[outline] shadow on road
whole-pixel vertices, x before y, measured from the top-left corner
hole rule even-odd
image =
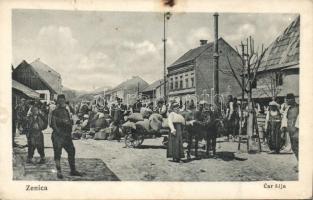
[[[167,148],[163,145],[141,145],[137,148],[140,149],[165,149]]]
[[[246,158],[242,158],[236,157],[234,152],[224,151],[220,152],[217,152],[216,155],[216,159],[222,159],[224,161],[230,161],[234,160],[241,161],[245,161],[248,159]]]
[[[218,152],[217,151],[215,156],[212,155],[212,153],[211,151],[209,156],[207,156],[205,151],[199,151],[198,154],[201,159],[220,159],[224,161],[231,161],[235,160],[240,161],[246,161],[247,159],[248,158],[244,158],[236,157],[234,152],[224,151]],[[194,157],[188,160],[184,160],[185,163],[191,162],[195,160],[200,160]],[[193,151],[192,150],[190,154],[193,156],[195,156],[195,152]]]
[[[13,180],[26,180],[49,181],[120,181],[116,174],[100,159],[92,158],[76,158],[76,169],[81,172],[85,175],[81,177],[77,176],[69,176],[70,170],[68,163],[67,158],[61,158],[61,166],[64,177],[63,179],[58,179],[56,175],[55,163],[52,157],[46,157],[46,164],[39,164],[39,157],[34,157],[34,164],[26,164],[27,152],[20,150],[14,150],[13,173]]]

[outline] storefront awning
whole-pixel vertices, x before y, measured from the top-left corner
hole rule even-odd
[[[40,94],[30,88],[14,80],[12,80],[12,88],[17,90],[23,93],[27,96],[31,98],[37,98],[41,97],[38,95]]]

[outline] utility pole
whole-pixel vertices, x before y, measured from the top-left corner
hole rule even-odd
[[[218,44],[218,13],[214,13],[214,47],[214,52],[213,56],[214,60],[214,89],[215,95],[218,95],[219,93],[219,61]]]
[[[241,116],[240,119],[239,136],[238,150],[240,150],[241,140],[241,138],[243,134],[243,125],[244,119],[243,112],[244,108],[245,110],[244,105],[245,87],[245,69],[246,61],[245,59],[246,55],[244,49],[245,51],[245,45],[241,42],[241,47],[242,65],[241,75],[242,93],[241,103],[240,112]]]
[[[167,101],[167,97],[166,88],[167,83],[166,68],[166,39],[167,41],[166,36],[166,21],[170,19],[171,15],[171,13],[169,12],[165,12],[163,16],[163,21],[164,19],[163,23],[164,27],[163,37],[164,51],[164,70],[163,68],[164,76],[164,97],[165,101]]]

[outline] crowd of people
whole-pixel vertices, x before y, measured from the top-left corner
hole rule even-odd
[[[75,169],[75,149],[72,140],[94,138],[99,131],[107,130],[107,135],[104,139],[115,140],[119,140],[124,136],[121,128],[131,114],[140,112],[143,118],[148,118],[155,113],[167,120],[167,126],[169,130],[168,140],[167,157],[172,158],[174,162],[179,162],[184,155],[183,149],[182,134],[184,126],[195,126],[208,127],[208,120],[217,119],[223,119],[225,127],[225,135],[229,138],[233,138],[239,135],[240,128],[245,131],[247,124],[247,118],[249,114],[247,105],[242,105],[236,98],[229,95],[226,103],[220,107],[210,104],[206,101],[195,102],[192,100],[184,103],[175,101],[166,102],[162,97],[155,103],[143,104],[139,97],[133,105],[128,105],[124,104],[122,99],[116,97],[116,102],[109,105],[106,100],[91,102],[82,102],[74,104],[66,101],[64,95],[58,95],[56,102],[52,101],[49,104],[40,102],[39,100],[30,100],[21,99],[15,108],[13,118],[14,124],[13,131],[19,130],[21,134],[25,134],[27,138],[28,151],[27,162],[33,163],[32,159],[36,148],[40,156],[40,164],[45,162],[43,131],[48,128],[52,128],[52,140],[54,152],[54,158],[56,165],[58,178],[63,178],[60,163],[62,148],[66,150],[68,154],[68,159],[71,171],[71,175],[81,176],[82,174]],[[296,102],[293,94],[287,94],[284,104],[280,105],[273,99],[263,111],[266,115],[265,130],[270,149],[273,149],[273,139],[267,134],[281,134],[283,146],[290,146],[298,159],[298,135],[299,122],[298,118],[299,106]],[[255,106],[256,114],[259,106]],[[189,117],[185,113],[189,113]]]

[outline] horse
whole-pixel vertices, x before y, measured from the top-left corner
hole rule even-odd
[[[216,154],[216,141],[218,134],[220,134],[224,131],[224,127],[223,120],[222,120],[218,117],[216,112],[209,110],[210,111],[205,111],[202,113],[199,111],[184,111],[181,113],[185,118],[187,122],[185,128],[185,131],[183,135],[185,139],[187,139],[188,146],[187,147],[187,159],[191,158],[190,154],[192,146],[193,139],[195,139],[195,147],[194,145],[196,159],[199,159],[198,152],[199,141],[203,140],[203,138],[206,142],[206,154],[209,158],[211,149],[214,157]],[[192,125],[188,123],[196,119],[196,114],[203,114],[204,118],[200,121],[194,121]]]

